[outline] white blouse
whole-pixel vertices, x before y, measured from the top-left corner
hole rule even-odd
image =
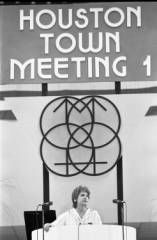
[[[58,216],[58,217],[55,221],[51,223],[52,226],[65,225],[75,225],[77,226],[81,224],[102,224],[101,219],[97,211],[96,210],[88,209],[87,210],[83,217],[81,218],[75,208],[73,208],[68,211]]]

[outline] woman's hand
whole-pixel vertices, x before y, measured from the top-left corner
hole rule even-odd
[[[47,233],[49,230],[49,229],[52,225],[50,223],[46,223],[44,226],[44,229]]]

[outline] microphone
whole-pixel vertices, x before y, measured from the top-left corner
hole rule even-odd
[[[121,204],[126,203],[125,201],[117,199],[113,199],[113,201],[112,202],[117,204]]]
[[[53,205],[53,202],[51,201],[47,202],[37,205],[40,206],[49,206]]]

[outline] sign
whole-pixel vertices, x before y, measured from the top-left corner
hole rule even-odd
[[[157,33],[156,29],[157,23],[157,3],[153,2],[120,2],[108,2],[104,3],[59,4],[51,5],[34,5],[0,6],[1,54],[1,84],[46,83],[64,83],[118,81],[152,81],[156,80],[157,53]]]

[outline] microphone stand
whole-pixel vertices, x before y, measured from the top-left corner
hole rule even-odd
[[[124,202],[126,205],[126,202],[122,200],[117,199],[113,199],[113,203],[119,204],[118,205],[118,209],[120,209],[121,215],[122,229],[122,240],[125,240],[124,231]]]
[[[42,205],[42,226],[43,230],[42,233],[43,231],[43,236],[42,240],[44,240],[45,235],[44,234],[44,205]]]
[[[38,217],[38,209],[40,205],[41,204],[38,204],[36,210],[36,221],[37,235],[37,240],[38,240],[38,230],[39,226]]]
[[[121,209],[122,223],[122,240],[125,240],[124,231],[124,206],[122,202],[120,205]]]
[[[81,223],[79,223],[78,228],[78,240],[80,240],[80,227]]]
[[[44,232],[44,228],[45,218],[44,220],[45,207],[48,206],[52,205],[54,203],[51,201],[41,204],[38,204],[38,208],[40,205],[42,208],[42,231],[43,229],[42,233],[43,231],[42,236],[43,236],[42,240],[44,240],[45,235]],[[38,235],[37,236],[38,238]]]

